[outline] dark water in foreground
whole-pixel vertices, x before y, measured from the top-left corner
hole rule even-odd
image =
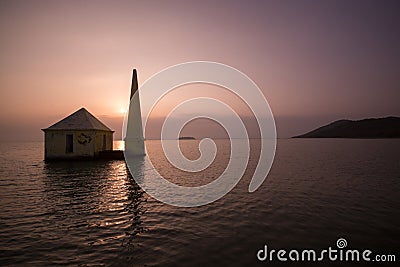
[[[141,191],[128,174],[124,161],[97,162],[43,163],[43,143],[0,143],[0,265],[25,266],[52,266],[56,265],[91,266],[222,266],[283,265],[276,262],[258,262],[256,254],[266,243],[270,249],[324,249],[330,246],[335,247],[337,238],[346,238],[349,248],[370,249],[376,254],[396,254],[396,262],[400,261],[400,140],[298,139],[294,140],[278,140],[278,149],[272,169],[265,183],[253,194],[246,191],[258,159],[252,156],[245,176],[231,192],[223,198],[209,205],[196,208],[177,208],[160,203]],[[192,176],[169,168],[160,155],[159,141],[148,141],[146,145],[152,157],[159,157],[156,164],[173,182],[199,185],[207,183],[224,169],[229,153],[229,142],[221,139],[218,143],[219,150],[216,162],[204,173]],[[182,148],[188,157],[195,158],[197,141],[182,141]],[[350,262],[337,265],[354,266]],[[257,141],[253,141],[253,147],[257,147]],[[327,260],[324,266],[333,264]]]

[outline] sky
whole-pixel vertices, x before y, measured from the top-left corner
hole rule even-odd
[[[360,119],[371,117],[400,116],[400,17],[400,5],[398,1],[59,1],[12,1],[0,0],[0,123],[1,127],[0,140],[43,140],[43,134],[40,129],[45,128],[82,107],[86,108],[116,132],[115,139],[120,138],[124,110],[129,102],[132,68],[138,69],[139,85],[164,68],[180,63],[197,60],[218,62],[229,65],[243,72],[257,84],[268,101],[276,121],[278,137],[284,138],[299,134],[339,119]],[[192,85],[178,89],[164,104],[172,108],[177,99],[198,95],[215,94],[237,106],[242,105],[219,87],[207,85]],[[200,120],[188,128],[187,134],[212,137],[217,131],[215,127],[206,127],[209,123]],[[160,108],[154,115],[155,121],[167,116],[166,109]],[[248,116],[245,106],[237,109],[244,117]],[[201,111],[201,107],[194,107],[194,111]]]

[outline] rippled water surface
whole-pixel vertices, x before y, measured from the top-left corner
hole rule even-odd
[[[124,161],[96,162],[98,161],[43,163],[43,143],[0,143],[0,264],[18,266],[52,266],[56,265],[105,266],[233,266],[269,265],[257,261],[256,252],[266,244],[273,248],[312,248],[317,249],[335,245],[336,240],[341,237],[346,239],[349,247],[370,249],[377,253],[397,254],[399,258],[400,236],[400,140],[297,139],[293,140],[279,140],[274,164],[266,181],[255,193],[248,193],[247,188],[258,159],[258,140],[252,140],[251,156],[245,176],[231,192],[221,199],[209,205],[195,208],[179,208],[166,205],[151,198],[138,187],[128,171]],[[230,149],[228,140],[217,140],[218,154],[215,162],[206,170],[197,174],[190,174],[171,168],[162,155],[159,141],[147,141],[146,146],[156,168],[168,179],[176,183],[188,186],[195,186],[208,183],[222,173],[229,159]],[[189,158],[196,159],[199,155],[196,140],[181,141],[182,152]],[[142,169],[145,176],[147,166],[143,165]]]

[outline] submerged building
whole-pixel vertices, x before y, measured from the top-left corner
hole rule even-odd
[[[115,160],[120,160],[124,159],[124,151],[118,150],[113,150],[113,131],[90,113],[83,107],[76,112],[47,128],[43,129],[45,136],[45,160],[70,159],[84,159],[97,158]],[[140,156],[145,155],[144,140],[142,126],[140,102],[138,88],[137,72],[134,68],[132,78],[131,91],[128,120],[127,121],[125,141],[125,154],[132,156]]]
[[[82,158],[93,158],[98,156],[103,151],[109,151],[113,150],[113,134],[114,132],[95,117],[84,108],[79,109],[79,110],[58,122],[47,128],[43,129],[45,136],[45,160]]]

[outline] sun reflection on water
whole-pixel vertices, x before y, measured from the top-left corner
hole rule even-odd
[[[116,257],[113,255],[104,255],[108,247],[122,247],[121,255],[137,242],[136,236],[145,231],[142,217],[146,210],[142,205],[146,200],[142,190],[136,183],[130,174],[124,161],[115,161],[57,162],[44,165],[44,186],[45,206],[41,207],[47,210],[48,218],[54,223],[45,226],[39,231],[50,232],[54,235],[66,237],[68,247],[72,245],[81,251],[86,251],[92,256],[104,251],[98,256],[100,264],[100,259]],[[70,259],[65,258],[65,263]],[[61,255],[53,255],[58,257]]]

